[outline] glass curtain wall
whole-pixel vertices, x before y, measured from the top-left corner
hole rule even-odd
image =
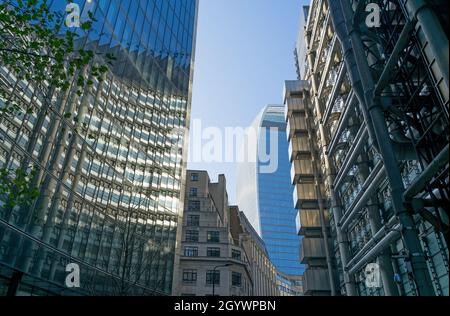
[[[182,186],[186,160],[184,144],[189,124],[190,103],[198,0],[89,0],[73,2],[80,6],[82,22],[92,11],[96,20],[90,30],[85,32],[80,28],[76,45],[99,53],[92,63],[105,63],[101,56],[108,53],[117,57],[101,83],[92,75],[90,66],[79,70],[94,84],[85,87],[80,96],[72,85],[67,93],[60,93],[48,86],[48,91],[38,91],[31,82],[16,82],[14,73],[0,65],[0,80],[10,88],[11,96],[20,100],[24,108],[33,108],[32,114],[0,117],[0,167],[11,169],[34,167],[37,171],[31,182],[39,189],[39,196],[30,207],[16,207],[8,210],[0,199],[0,293],[6,292],[10,279],[20,279],[18,294],[31,295],[166,295],[171,293],[178,219],[182,206]],[[81,288],[68,289],[65,285],[66,267],[70,262],[80,265]],[[52,9],[64,12],[66,1],[49,1]],[[45,100],[49,94],[51,102]]]

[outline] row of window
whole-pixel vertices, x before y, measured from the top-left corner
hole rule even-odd
[[[197,230],[188,230],[186,231],[185,240],[187,242],[199,242],[199,231]],[[218,231],[208,231],[207,233],[207,237],[206,241],[209,243],[220,243],[220,232]]]
[[[214,270],[206,270],[206,285],[220,285],[221,275],[220,271]],[[193,269],[184,269],[182,277],[183,279],[183,283],[192,284],[197,284],[197,278],[198,274],[197,270]],[[242,274],[238,272],[232,272],[232,286],[241,287],[242,285]]]
[[[198,247],[185,247],[184,250],[184,256],[189,257],[197,257],[199,256]],[[220,257],[221,255],[221,249],[216,247],[208,247],[207,250],[207,257]]]
[[[198,247],[195,247],[189,246],[184,248],[184,256],[189,257],[197,257],[199,256],[199,252]],[[220,257],[221,255],[221,249],[216,247],[208,247],[207,250],[207,257]],[[237,260],[241,260],[241,251],[234,249],[232,249],[232,259]]]

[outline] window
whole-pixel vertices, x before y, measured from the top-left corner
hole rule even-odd
[[[197,279],[197,270],[188,269],[184,269],[186,270],[183,270],[183,282],[186,283],[196,283]]]
[[[207,242],[214,243],[219,243],[220,241],[220,233],[217,231],[208,231],[207,234]]]
[[[188,210],[191,211],[200,211],[200,201],[194,200],[195,201],[190,201],[188,205]]]
[[[198,215],[189,215],[187,218],[187,226],[191,226],[198,227],[200,224],[200,216]]]
[[[220,248],[207,248],[207,256],[210,257],[220,257]]]
[[[192,173],[190,176],[190,180],[193,182],[198,182],[199,180],[199,175],[196,173]]]
[[[199,238],[199,232],[195,230],[187,230],[186,233],[186,242],[198,242]]]
[[[220,271],[208,270],[206,273],[206,284],[208,285],[212,285],[212,284],[216,285],[220,285]]]
[[[242,284],[242,277],[241,273],[236,272],[232,272],[232,286],[235,286],[240,287]]]
[[[197,257],[198,255],[198,247],[185,247],[184,250],[184,256],[189,257]]]
[[[189,196],[192,197],[197,197],[198,195],[198,189],[196,188],[190,188],[190,192]]]
[[[241,258],[241,251],[234,249],[232,249],[232,258],[236,260],[239,260],[240,262]]]

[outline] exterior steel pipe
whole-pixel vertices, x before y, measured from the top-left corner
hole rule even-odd
[[[447,145],[424,171],[420,175],[418,178],[416,178],[409,188],[405,192],[403,196],[405,201],[409,201],[422,191],[425,187],[427,183],[431,180],[438,170],[444,166],[449,163],[449,145]]]
[[[339,172],[333,185],[337,189],[339,189],[349,171],[360,154],[363,147],[367,142],[368,135],[368,131],[365,126],[361,126],[361,127],[355,138],[355,141],[346,157],[342,167]]]
[[[385,295],[390,296],[398,296],[399,292],[394,280],[394,272],[392,266],[390,249],[387,249],[379,255],[377,259],[380,266],[380,274]],[[383,226],[383,222],[379,207],[380,201],[375,191],[367,203],[366,207],[368,218],[368,222],[370,226],[371,236],[376,235]],[[367,153],[362,153],[361,157],[363,162],[359,164],[359,174],[366,179],[370,174],[370,170],[368,162],[369,158]]]
[[[326,60],[325,67],[324,65],[322,76],[320,79],[319,89],[317,95],[322,95],[324,89],[326,84],[326,78],[331,68],[332,62],[333,61],[332,56],[336,48],[336,43],[338,42],[336,37],[334,37],[332,41],[332,44],[330,50],[327,55]],[[317,57],[316,62],[320,61]],[[327,19],[327,26],[328,24],[328,17]],[[325,39],[326,37],[327,36],[322,37]],[[315,68],[316,69],[319,67]]]
[[[339,91],[338,87],[341,87],[341,83],[342,83],[345,77],[346,73],[346,68],[344,63],[343,62],[339,69],[338,74],[337,80],[333,87],[330,98],[328,101],[327,107],[323,118],[323,125],[327,125],[334,106],[334,103],[340,91]]]
[[[371,238],[362,248],[348,263],[344,269],[348,270],[352,267],[371,249],[385,236],[391,231],[392,231],[393,227],[398,225],[398,219],[394,216],[376,233],[371,237]]]
[[[429,68],[434,76],[440,92],[442,94],[444,103],[449,101],[449,44],[447,35],[441,24],[439,19],[432,7],[429,4],[430,1],[418,0],[401,0],[400,2],[405,8],[408,13],[411,20],[416,20],[417,39],[420,44],[421,48],[426,56],[427,61],[431,63],[435,62],[437,66]]]
[[[349,275],[345,272],[345,268],[349,261],[350,255],[348,238],[346,234],[341,229],[338,224],[341,219],[342,215],[342,211],[337,194],[333,187],[331,189],[331,204],[332,202],[331,210],[335,219],[334,223],[336,231],[336,235],[338,243],[339,252],[341,259],[341,266],[344,272],[344,282],[347,296],[357,296],[354,277]],[[329,177],[332,178],[332,176]]]
[[[401,225],[399,224],[394,227],[392,231],[391,231],[382,239],[376,243],[370,251],[353,266],[348,270],[349,275],[353,275],[363,267],[370,261],[374,259],[382,252],[388,247],[389,247],[391,243],[401,237],[401,233],[398,231],[401,229]]]
[[[374,93],[376,95],[380,95],[385,87],[388,85],[394,70],[398,63],[399,55],[404,49],[408,43],[410,38],[413,27],[412,23],[407,22],[401,34],[385,67],[376,85]]]
[[[375,168],[369,176],[364,183],[362,188],[347,212],[342,219],[340,223],[341,229],[345,231],[353,220],[357,215],[361,209],[365,207],[367,203],[379,187],[380,183],[385,179],[386,175],[386,170],[380,161]]]
[[[345,106],[345,109],[343,115],[339,121],[337,129],[333,136],[332,141],[331,139],[330,145],[326,154],[330,156],[333,155],[340,138],[340,136],[344,130],[347,126],[348,121],[353,113],[353,108],[356,104],[357,100],[356,96],[352,90],[350,95],[347,101],[348,102]]]
[[[347,23],[339,0],[328,0],[332,22],[339,41],[340,41],[343,52],[344,59],[350,79],[353,90],[358,99],[360,108],[367,126],[371,144],[373,142],[374,147],[378,150],[377,140],[375,136],[374,126],[372,121],[370,118],[366,104],[365,96],[361,78],[357,66],[357,62],[348,33],[346,23]]]
[[[337,9],[340,9],[347,28],[347,39],[350,38],[351,46],[351,52],[345,57],[350,59],[352,54],[357,66],[351,69],[351,71],[357,71],[360,77],[364,92],[365,105],[370,119],[375,127],[374,131],[381,155],[386,169],[387,175],[391,188],[391,195],[395,213],[399,218],[400,223],[404,229],[402,235],[406,247],[411,254],[411,262],[413,269],[419,295],[428,296],[434,295],[434,291],[431,278],[429,274],[427,265],[419,237],[415,229],[415,223],[411,214],[409,214],[403,204],[403,194],[405,190],[402,179],[401,174],[391,141],[383,112],[379,102],[374,94],[375,84],[367,59],[363,42],[361,36],[355,29],[353,23],[353,17],[354,13],[352,9],[351,4],[348,0],[331,1],[339,4]],[[349,40],[343,40],[344,43]]]

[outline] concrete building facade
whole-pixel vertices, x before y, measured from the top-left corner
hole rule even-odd
[[[221,174],[217,183],[211,183],[208,173],[204,171],[194,171],[188,170],[187,175],[184,216],[183,215],[182,237],[179,249],[180,253],[179,265],[174,280],[174,295],[181,296],[252,296],[254,287],[252,277],[251,263],[248,255],[244,248],[239,244],[239,240],[233,239],[230,228],[230,209],[228,203],[228,197],[226,189],[226,178]]]
[[[277,282],[277,272],[276,268],[270,259],[264,243],[250,223],[245,214],[236,206],[232,206],[230,209],[230,213],[231,233],[235,243],[241,245],[247,256],[249,261],[252,274],[253,286],[253,296],[280,296],[279,285]]]

